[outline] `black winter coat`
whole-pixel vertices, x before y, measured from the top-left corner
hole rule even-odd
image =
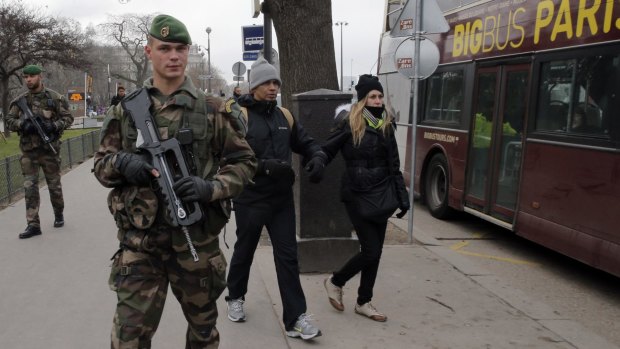
[[[340,150],[345,161],[346,169],[342,176],[341,189],[341,200],[346,203],[351,201],[354,194],[350,189],[355,188],[362,189],[376,184],[386,178],[390,173],[394,175],[397,183],[400,205],[400,209],[409,209],[409,198],[401,171],[397,145],[394,133],[395,127],[393,123],[390,131],[385,138],[381,132],[367,125],[363,137],[359,146],[354,146],[348,113],[341,113],[336,120],[335,124],[322,148],[328,158],[328,162],[332,160]]]
[[[255,101],[251,95],[243,95],[237,100],[240,106],[247,108],[248,114],[248,130],[246,136],[247,141],[255,153],[256,157],[259,162],[266,159],[279,159],[292,164],[292,152],[302,155],[308,161],[316,152],[321,150],[320,146],[313,138],[309,136],[296,118],[291,128],[281,109],[277,107],[277,102]],[[267,203],[272,199],[278,200],[284,195],[292,195],[291,184],[264,174],[257,173],[253,179],[253,183],[248,184],[240,196],[234,199],[235,203],[250,204],[263,201]]]

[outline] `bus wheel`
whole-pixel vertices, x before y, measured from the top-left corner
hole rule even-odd
[[[448,191],[449,181],[447,160],[443,154],[436,154],[431,158],[425,178],[425,192],[426,204],[432,216],[441,219],[448,219],[455,211],[449,206],[448,201],[449,189]]]

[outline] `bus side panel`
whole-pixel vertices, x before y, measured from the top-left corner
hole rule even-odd
[[[603,270],[620,278],[620,245],[591,236],[559,224],[554,223],[531,214],[523,212],[518,212],[518,227],[516,231],[517,234],[527,239],[587,264],[595,268]]]
[[[620,276],[620,232],[617,226],[620,203],[620,158],[619,153],[534,142],[528,142],[524,156],[517,234],[596,266],[609,271],[611,263],[616,269],[613,273]]]
[[[465,166],[467,158],[467,152],[468,136],[466,132],[457,130],[443,129],[436,128],[419,125],[417,129],[417,141],[418,147],[416,151],[416,190],[419,192],[424,183],[426,167],[432,156],[438,153],[443,153],[448,162],[450,183],[449,184],[449,202],[450,206],[458,210],[462,210],[463,206],[463,196],[465,181]]]

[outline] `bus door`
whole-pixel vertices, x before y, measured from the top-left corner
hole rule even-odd
[[[470,209],[494,218],[512,225],[517,202],[525,117],[529,79],[529,64],[509,65],[481,68],[477,70],[473,99],[473,112],[466,184],[465,210],[474,213]]]

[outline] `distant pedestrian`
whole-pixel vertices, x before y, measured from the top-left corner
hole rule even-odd
[[[340,311],[344,310],[342,286],[358,273],[362,272],[354,312],[377,321],[387,321],[387,316],[376,309],[371,303],[376,278],[385,237],[388,219],[398,207],[402,211],[396,216],[402,218],[410,207],[407,191],[400,168],[400,163],[395,135],[395,126],[392,115],[388,114],[383,103],[383,88],[376,76],[362,75],[356,87],[358,103],[346,106],[337,114],[335,125],[322,148],[327,156],[326,162],[313,162],[306,169],[311,170],[310,181],[317,182],[321,180],[323,174],[315,168],[321,169],[340,152],[345,160],[346,169],[342,178],[341,196],[360,243],[360,252],[351,258],[343,267],[324,281],[331,306]],[[361,205],[369,200],[381,201],[395,186],[394,205],[389,207],[387,213],[362,212]],[[371,192],[378,195],[370,199]]]
[[[117,89],[117,93],[116,95],[112,97],[111,104],[111,106],[115,106],[122,101],[125,97],[126,92],[124,87],[123,86],[119,86]]]
[[[20,162],[24,180],[27,227],[18,237],[23,239],[42,234],[39,213],[40,200],[39,189],[39,173],[42,168],[46,180],[55,218],[53,225],[56,228],[64,226],[64,201],[61,183],[61,160],[60,156],[61,138],[63,131],[71,126],[74,118],[68,110],[68,104],[63,95],[44,86],[42,74],[43,70],[39,65],[27,65],[22,71],[28,91],[20,95],[11,102],[9,111],[6,117],[5,124],[8,129],[19,133],[22,156]],[[27,111],[21,109],[18,105],[19,100],[25,101],[33,116],[33,120],[24,116]],[[49,143],[44,142],[37,127],[37,123],[45,137],[49,137]]]
[[[239,105],[247,109],[248,126],[247,139],[258,160],[258,168],[252,184],[247,185],[241,194],[233,200],[237,230],[237,240],[235,244],[227,280],[229,293],[226,298],[228,309],[228,318],[234,322],[243,322],[247,318],[243,306],[248,288],[250,270],[263,227],[267,228],[273,248],[274,259],[283,310],[283,322],[287,336],[310,339],[321,335],[321,331],[312,324],[308,315],[305,296],[300,283],[297,248],[294,200],[292,186],[295,181],[295,173],[291,165],[293,152],[303,155],[305,159],[311,159],[318,156],[325,157],[316,141],[308,135],[300,123],[288,110],[277,106],[276,98],[282,82],[276,68],[261,58],[252,65],[251,76],[250,94],[241,96],[238,101]],[[260,314],[256,320],[260,321]]]
[[[241,88],[239,86],[235,86],[233,90],[233,98],[235,101],[239,101],[238,100],[242,93],[241,92]]]

